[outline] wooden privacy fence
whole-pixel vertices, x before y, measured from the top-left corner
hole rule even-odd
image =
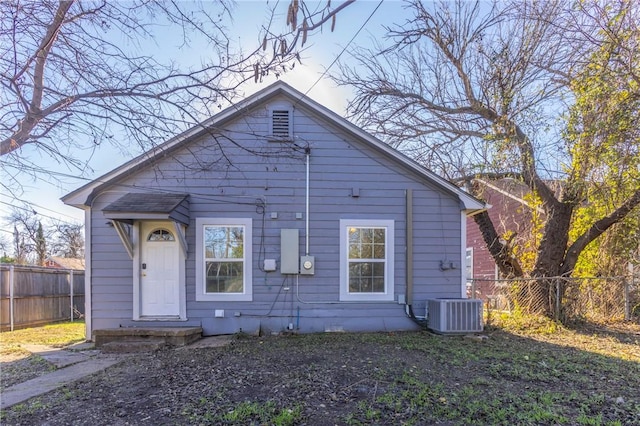
[[[74,270],[0,264],[0,330],[4,331],[68,320],[72,321],[84,315],[84,270]]]

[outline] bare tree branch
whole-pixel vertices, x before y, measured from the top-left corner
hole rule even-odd
[[[72,150],[108,142],[123,150],[142,151],[204,120],[219,110],[222,105],[233,100],[244,82],[254,79],[259,82],[268,74],[280,75],[291,69],[299,59],[302,46],[311,33],[329,22],[334,23],[338,13],[354,1],[343,1],[332,7],[329,3],[310,12],[303,1],[290,0],[298,6],[295,15],[297,25],[289,24],[285,33],[272,31],[273,17],[257,37],[261,41],[246,53],[229,39],[228,26],[234,18],[233,4],[226,2],[184,3],[171,0],[152,2],[137,0],[126,2],[109,2],[102,0],[25,2],[10,0],[0,3],[0,15],[9,18],[0,20],[0,84],[3,90],[0,94],[0,154],[3,158],[3,168],[21,169],[30,153],[42,150],[59,162],[75,168],[81,165],[73,160]],[[189,66],[139,53],[143,42],[154,42],[157,28],[179,28],[181,35],[175,42],[185,49],[195,42],[205,43],[210,51],[203,54],[201,63]]]

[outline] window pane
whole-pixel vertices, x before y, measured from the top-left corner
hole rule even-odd
[[[349,248],[349,253],[348,255],[349,259],[359,259],[360,257],[360,248],[359,244],[355,244],[351,245],[350,243]]]
[[[362,292],[360,286],[360,279],[358,278],[351,277],[349,280],[349,292],[354,293]]]
[[[205,293],[243,293],[243,262],[206,262],[206,282]]]
[[[349,264],[349,292],[363,292],[362,285],[363,285],[362,280],[362,273],[363,263],[357,262],[353,262]]]
[[[361,243],[363,247],[368,247],[368,253],[371,253],[371,245],[373,244],[374,238],[374,231],[373,229],[363,228],[365,229],[361,229],[362,238],[361,239]]]
[[[349,259],[385,259],[386,228],[359,228],[351,227],[349,230]]]
[[[368,292],[381,293],[385,291],[385,275],[384,277],[385,266],[385,262],[349,262],[349,292]]]
[[[382,293],[385,291],[384,280],[384,278],[374,278],[372,281],[373,290],[372,288],[372,292]]]
[[[350,227],[349,230],[349,244],[351,245],[359,243],[360,239],[360,228]]]
[[[349,227],[349,245],[348,249],[349,253],[349,258],[354,259],[361,258],[360,251],[361,229],[352,227]]]
[[[368,243],[363,243],[360,247],[360,254],[359,258],[362,259],[369,259],[373,258],[373,248],[372,244]]]
[[[385,264],[381,262],[372,263],[373,270],[372,273],[372,277],[376,278],[380,278],[384,279]]]
[[[384,259],[385,257],[385,245],[383,244],[375,244],[373,247],[373,254],[372,258],[377,259]]]
[[[242,259],[244,255],[243,249],[244,227],[230,227],[222,226],[218,227],[212,226],[206,226],[204,230],[205,258],[210,259]]]
[[[384,259],[385,257],[386,228],[378,228],[374,230],[373,249],[373,253],[372,258],[379,259]]]
[[[159,229],[150,233],[147,238],[147,241],[175,241],[175,239],[172,233],[164,229]]]

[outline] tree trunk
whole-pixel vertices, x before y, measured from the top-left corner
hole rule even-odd
[[[543,232],[543,236],[538,249],[537,257],[532,274],[532,278],[539,278],[528,286],[527,297],[527,305],[531,313],[543,314],[550,317],[557,317],[559,302],[557,295],[562,293],[562,282],[559,278],[564,261],[567,247],[569,231],[574,204],[557,202],[547,209],[548,217]]]
[[[508,278],[523,277],[523,272],[520,265],[516,259],[512,257],[506,245],[500,242],[500,238],[487,211],[485,211],[473,216],[475,222],[478,226],[481,232],[483,239],[487,246],[489,251],[497,265],[503,277]]]

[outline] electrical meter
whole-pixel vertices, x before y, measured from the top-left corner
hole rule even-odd
[[[313,275],[315,272],[315,260],[314,256],[301,256],[300,261],[300,274],[303,275]]]

